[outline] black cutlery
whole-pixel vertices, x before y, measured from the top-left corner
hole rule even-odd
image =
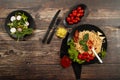
[[[58,18],[53,29],[53,30],[50,35],[47,41],[47,43],[48,45],[51,41],[55,32],[57,27],[59,24],[61,20],[62,19]]]
[[[47,32],[46,32],[42,41],[42,43],[45,43],[49,34],[50,31],[54,25],[55,22],[61,10],[58,10],[52,20],[48,28]]]

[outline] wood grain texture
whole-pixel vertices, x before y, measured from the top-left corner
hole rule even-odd
[[[0,0],[0,80],[75,80],[75,76],[73,70],[71,66],[70,67],[65,69],[60,66],[60,60],[59,53],[62,40],[54,36],[52,42],[48,45],[41,42],[44,35],[52,18],[58,9],[62,9],[61,10],[60,16],[63,20],[65,15],[71,6],[81,3],[83,3],[87,5],[89,10],[89,15],[80,23],[83,24],[92,24],[98,26],[105,33],[107,38],[108,44],[107,56],[103,59],[104,64],[99,64],[83,65],[82,73],[81,76],[82,80],[120,80],[120,68],[119,70],[120,64],[120,35],[119,37],[120,31],[120,1],[118,0],[112,1],[114,0],[62,0],[23,0],[25,1],[17,0]],[[28,12],[29,12],[34,19],[36,24],[36,28],[31,36],[24,41],[20,41],[18,42],[11,38],[6,32],[4,25],[5,20],[8,14],[13,11],[20,9],[27,11]]]

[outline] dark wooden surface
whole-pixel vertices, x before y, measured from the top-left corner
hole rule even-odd
[[[61,9],[62,11],[60,15],[60,17],[64,17],[65,14],[69,9],[72,6],[79,3],[83,3],[87,5],[89,10],[89,14],[87,18],[83,21],[82,20],[81,24],[92,24],[97,26],[101,29],[103,30],[107,37],[108,41],[108,48],[107,55],[103,60],[104,64],[95,64],[83,66],[82,73],[81,75],[82,79],[80,80],[120,80],[120,0],[0,0],[0,80],[75,80],[75,76],[73,70],[71,66],[69,68],[65,69],[60,66],[60,63],[59,52],[62,40],[54,36],[53,40],[52,40],[51,44],[47,45],[47,44],[43,45],[41,42],[42,39],[53,16],[58,9]],[[18,42],[9,37],[4,28],[4,23],[6,18],[9,13],[13,11],[20,9],[21,9],[26,11],[30,13],[34,19],[36,24],[36,28],[33,35],[26,41],[22,41]]]

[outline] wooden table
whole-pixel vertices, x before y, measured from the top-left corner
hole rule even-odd
[[[70,67],[65,69],[60,66],[60,60],[59,53],[62,40],[63,39],[60,39],[55,36],[54,37],[51,43],[52,44],[42,44],[41,41],[49,25],[51,20],[55,13],[58,9],[61,9],[62,11],[59,16],[63,18],[65,14],[69,9],[72,6],[79,3],[83,3],[87,5],[89,10],[89,14],[87,18],[83,21],[82,20],[81,24],[92,24],[97,26],[101,29],[103,30],[107,37],[108,43],[108,48],[107,55],[103,60],[104,64],[94,64],[83,66],[82,70],[81,79],[82,80],[120,80],[120,35],[119,37],[120,31],[120,27],[119,29],[120,21],[120,0],[22,0],[0,0],[0,80],[75,80],[75,76],[73,70],[71,66]],[[30,13],[34,19],[36,24],[36,28],[33,34],[30,38],[25,41],[22,41],[18,42],[12,39],[6,32],[4,26],[5,20],[8,14],[13,11],[18,9],[20,10],[24,10]]]

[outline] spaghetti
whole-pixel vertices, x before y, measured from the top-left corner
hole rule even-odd
[[[78,31],[74,32],[78,34],[74,34],[79,36],[77,38],[79,39],[75,41],[74,42],[76,50],[78,50],[79,53],[83,53],[86,52],[83,48],[83,47],[84,46],[80,45],[80,41],[82,41],[84,37],[84,35],[88,34],[89,36],[87,42],[86,40],[86,44],[88,48],[87,52],[90,54],[92,54],[93,53],[91,49],[93,47],[94,47],[96,52],[98,53],[101,52],[102,40],[99,35],[95,32],[94,31],[90,31],[86,30],[87,31],[83,31],[78,33]]]

